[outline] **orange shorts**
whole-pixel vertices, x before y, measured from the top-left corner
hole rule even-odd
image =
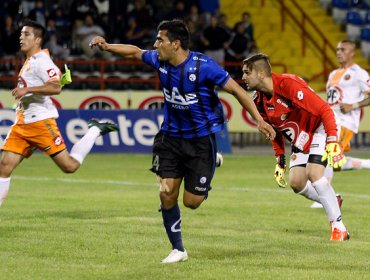
[[[27,158],[31,156],[33,152],[36,148],[49,155],[55,154],[67,148],[61,135],[56,122],[54,118],[51,118],[28,124],[14,124],[8,134],[4,144],[1,148],[2,150],[7,151],[13,152],[21,155]]]
[[[350,143],[352,139],[354,134],[353,131],[350,130],[344,127],[341,127],[340,136],[340,144],[343,152],[351,151],[350,150],[351,148]]]

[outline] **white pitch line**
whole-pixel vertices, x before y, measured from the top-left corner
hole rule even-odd
[[[158,184],[150,183],[143,183],[126,181],[108,180],[90,180],[86,179],[68,178],[56,178],[44,177],[22,176],[13,176],[11,177],[17,180],[36,181],[56,181],[70,183],[75,183],[80,184],[78,183],[92,184],[90,183],[109,185],[115,185],[134,186],[158,186]]]
[[[141,186],[158,187],[158,183],[143,183],[127,181],[111,180],[91,180],[87,179],[67,178],[56,178],[44,177],[22,176],[12,176],[12,178],[17,180],[36,181],[57,181],[62,182],[80,184],[78,183],[90,184],[92,183],[106,185],[134,186]],[[288,194],[292,194],[291,189],[284,190],[280,189],[268,188],[262,188],[260,187],[256,188],[237,186],[229,186],[225,187],[221,186],[216,186],[213,188],[220,190],[233,191],[246,192],[244,191],[261,192],[272,192],[276,193],[276,192]],[[363,199],[370,199],[370,194],[342,193],[341,194],[345,196],[358,198]]]

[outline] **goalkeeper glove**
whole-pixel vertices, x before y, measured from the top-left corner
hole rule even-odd
[[[68,84],[72,83],[71,72],[69,68],[68,68],[66,64],[64,65],[65,69],[65,73],[63,74],[62,74],[60,82],[61,86],[62,87],[63,87],[67,84]]]
[[[345,157],[341,149],[340,145],[336,142],[328,142],[326,148],[324,155],[323,155],[321,160],[323,161],[327,160],[329,166],[333,167],[334,168],[340,168],[346,161]]]
[[[286,168],[285,159],[285,155],[283,154],[276,156],[277,163],[275,169],[275,179],[279,187],[284,188],[287,186],[287,183],[284,177]]]

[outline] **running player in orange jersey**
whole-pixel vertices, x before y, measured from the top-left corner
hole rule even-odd
[[[72,148],[71,154],[68,153],[64,142],[60,133],[55,119],[58,117],[58,113],[50,97],[52,95],[57,95],[61,93],[60,76],[60,71],[51,59],[48,50],[41,49],[42,44],[45,33],[45,28],[36,22],[28,20],[24,23],[20,36],[20,46],[21,50],[26,56],[26,60],[19,74],[18,85],[11,93],[18,102],[16,111],[17,117],[6,138],[4,144],[1,148],[2,152],[0,162],[0,206],[8,194],[10,183],[10,177],[13,171],[21,162],[25,158],[29,158],[34,150],[38,149],[50,156],[63,172],[68,173],[74,173],[81,165],[85,157],[91,149],[97,137],[118,129],[117,124],[106,122],[99,122],[93,119],[88,122],[89,129],[84,137],[81,138]]]

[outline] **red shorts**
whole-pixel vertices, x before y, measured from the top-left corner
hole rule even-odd
[[[49,155],[55,154],[67,148],[61,135],[56,122],[54,118],[51,118],[28,124],[14,124],[8,134],[4,144],[1,148],[2,150],[16,153],[28,158],[36,148]]]

